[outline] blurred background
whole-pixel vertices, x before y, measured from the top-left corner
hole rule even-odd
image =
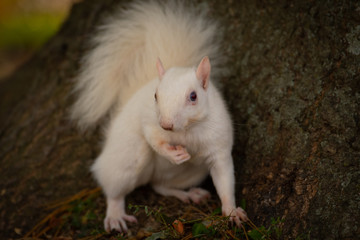
[[[0,81],[11,74],[14,70],[28,59],[34,51],[35,51],[53,35],[55,34],[67,16],[73,3],[81,1],[79,0],[0,0]]]

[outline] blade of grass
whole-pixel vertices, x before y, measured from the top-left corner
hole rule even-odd
[[[226,233],[231,236],[229,237],[232,237],[232,239],[239,240],[241,240],[235,236],[232,232],[231,230],[227,230]],[[248,240],[248,239],[247,238],[247,240]]]
[[[187,240],[192,238],[193,236],[191,232],[190,234],[189,234],[180,240]]]
[[[249,219],[247,222],[252,228],[257,230],[259,232],[265,236],[267,235],[266,232],[264,232],[261,230]],[[271,240],[270,236],[268,239]]]
[[[94,236],[89,236],[82,238],[78,239],[81,240],[95,240],[100,238],[107,234],[108,233],[100,233]]]
[[[247,240],[249,240],[246,230],[243,224],[241,224],[241,226],[243,230],[245,236]]]

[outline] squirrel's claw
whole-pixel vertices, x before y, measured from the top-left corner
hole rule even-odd
[[[232,209],[225,209],[223,210],[223,214],[224,216],[228,216],[231,218],[229,219],[231,222],[235,222],[235,224],[239,227],[240,227],[242,222],[245,222],[249,220],[245,211],[241,207],[237,207],[237,208],[230,210]]]
[[[118,218],[108,217],[107,216],[104,220],[104,227],[107,232],[111,232],[111,230],[115,230],[119,232],[123,232],[125,233],[129,230],[125,221],[131,222],[133,223],[137,223],[137,219],[134,216],[130,215],[125,215]]]

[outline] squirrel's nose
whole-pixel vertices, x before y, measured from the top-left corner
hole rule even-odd
[[[165,125],[161,124],[161,126],[164,130],[171,131],[173,130],[173,124],[167,125]]]
[[[160,125],[164,130],[171,131],[173,130],[173,123],[169,121],[163,120],[161,120],[160,123]]]
[[[171,131],[173,130],[173,127],[171,126],[169,127],[162,127],[164,130]]]

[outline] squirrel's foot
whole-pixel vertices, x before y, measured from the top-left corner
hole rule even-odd
[[[119,232],[125,232],[125,234],[128,230],[128,226],[127,228],[126,220],[128,222],[137,223],[137,219],[134,216],[125,214],[124,215],[116,217],[110,216],[106,216],[106,218],[104,220],[104,227],[107,232],[110,232],[111,230],[115,230]]]
[[[152,186],[156,192],[164,196],[173,196],[177,198],[186,203],[190,203],[190,201],[194,202],[194,203],[198,204],[205,201],[206,200],[210,197],[210,193],[207,191],[203,189],[199,188],[192,188],[188,191],[181,190],[167,187],[159,185]]]
[[[190,200],[196,204],[199,204],[206,201],[211,195],[209,192],[201,188],[192,188],[188,191],[182,191],[182,193],[177,195],[174,195],[182,201],[186,203],[190,203]]]
[[[170,145],[170,143],[167,147],[167,150],[171,161],[176,164],[178,165],[190,159],[191,157],[187,151],[183,146],[179,145]]]
[[[115,230],[119,232],[127,232],[128,228],[126,222],[137,223],[137,219],[133,216],[131,215],[127,215],[125,212],[125,201],[124,196],[120,196],[122,197],[114,198],[107,198],[107,209],[106,216],[104,220],[104,227],[107,232],[109,232],[114,229]]]
[[[201,188],[192,188],[188,191],[188,195],[191,200],[195,203],[198,204],[205,201],[210,198],[211,194],[208,191]]]
[[[238,208],[226,208],[222,210],[224,216],[228,216],[231,218],[229,219],[231,222],[235,222],[235,224],[239,227],[240,227],[242,222],[245,222],[249,220],[245,211],[240,207],[236,207]]]

